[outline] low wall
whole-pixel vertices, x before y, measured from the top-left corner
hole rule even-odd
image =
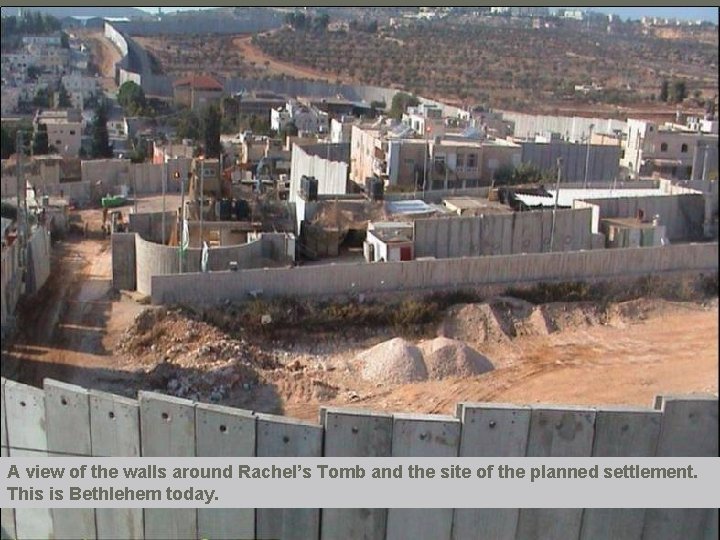
[[[636,217],[638,209],[642,209],[647,219],[652,219],[655,215],[659,215],[660,223],[666,227],[666,235],[671,242],[682,242],[702,240],[704,236],[704,226],[706,206],[705,196],[699,193],[695,194],[664,195],[640,197],[623,197],[603,199],[589,199],[585,202],[599,207],[599,215],[600,219],[621,217]]]
[[[215,274],[222,271],[227,271],[231,262],[236,262],[239,269],[251,269],[288,263],[289,259],[284,255],[285,241],[285,234],[263,233],[260,239],[241,245],[209,248],[208,257],[208,272]],[[138,292],[150,295],[153,276],[179,274],[179,248],[175,246],[168,246],[148,241],[136,234],[132,234],[135,238],[134,252],[135,278],[135,286]],[[118,257],[118,282],[129,283],[130,279],[124,269],[128,263],[123,261],[126,256],[125,252],[132,251],[126,240],[120,240],[113,252],[113,268]],[[202,248],[191,248],[186,251],[183,275],[195,275],[200,272]],[[206,277],[210,274],[201,274]]]
[[[18,457],[37,455],[184,457],[230,456],[235,457],[480,457],[485,456],[508,457],[716,457],[718,452],[718,399],[714,395],[657,397],[653,408],[497,405],[492,403],[460,403],[454,416],[392,413],[333,408],[322,409],[320,424],[184,400],[150,392],[140,392],[137,400],[45,379],[43,390],[2,378],[0,382],[2,405],[2,456]],[[354,538],[434,540],[478,538],[478,531],[493,531],[491,538],[515,539],[542,538],[631,538],[654,540],[718,538],[717,509],[421,509],[151,509],[7,509],[2,510],[2,538],[211,538],[216,539],[297,537],[290,530],[309,540]]]
[[[646,248],[618,249],[482,257],[420,261],[331,265],[277,269],[249,270],[242,272],[216,272],[212,276],[197,274],[170,276],[157,272],[152,277],[152,300],[154,304],[196,303],[216,304],[226,300],[247,300],[249,292],[261,290],[266,297],[285,296],[311,296],[318,297],[364,293],[373,294],[402,291],[426,291],[465,287],[469,288],[499,284],[521,285],[544,281],[607,279],[617,277],[687,271],[718,271],[718,243],[680,245]]]
[[[112,261],[112,278],[113,288],[117,290],[136,290],[136,264],[135,233],[113,233],[111,237]]]
[[[454,258],[459,257],[472,257],[484,255],[506,255],[522,253],[540,253],[550,251],[552,232],[552,212],[532,211],[498,214],[490,214],[474,217],[455,217],[414,220],[414,250],[416,257]],[[575,251],[592,249],[591,225],[592,217],[592,209],[573,209],[556,212],[553,251]]]
[[[22,277],[19,268],[19,244],[15,241],[12,245],[2,248],[2,256],[0,268],[0,327],[4,336],[10,333],[13,326],[15,309],[23,289]]]
[[[151,242],[159,243],[163,243],[163,212],[145,212],[137,214],[133,213],[128,214],[129,222],[129,232],[133,233],[137,233],[144,239]],[[165,211],[165,242],[169,241],[172,232],[176,225],[177,216],[176,212]]]
[[[51,241],[49,231],[44,227],[37,227],[28,242],[28,272],[26,277],[25,292],[28,294],[33,294],[40,290],[50,276],[51,254]]]

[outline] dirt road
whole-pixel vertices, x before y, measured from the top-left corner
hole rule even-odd
[[[344,84],[354,84],[354,82],[346,77],[330,74],[311,68],[277,60],[252,44],[252,36],[244,36],[233,39],[233,43],[238,49],[247,62],[254,62],[259,66],[265,66],[268,75],[280,74],[284,74],[291,77],[312,79],[334,83],[339,80]]]
[[[52,275],[38,295],[24,303],[19,310],[19,333],[14,343],[2,351],[3,375],[40,387],[44,378],[53,378],[84,386],[126,392],[125,383],[133,378],[133,374],[117,370],[113,350],[120,332],[142,308],[136,302],[118,297],[111,290],[111,257],[109,240],[72,237],[53,246]]]

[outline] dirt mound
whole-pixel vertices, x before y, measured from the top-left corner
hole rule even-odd
[[[422,353],[417,346],[401,338],[394,338],[377,345],[360,354],[358,358],[362,364],[362,377],[366,380],[381,383],[407,383],[426,380],[428,375],[426,366],[424,362]]]
[[[550,332],[554,332],[592,327],[602,324],[605,320],[604,310],[596,304],[589,302],[557,302],[543,305],[539,307]]]
[[[499,342],[508,340],[507,334],[490,305],[483,303],[475,303],[471,304],[460,304],[449,309],[445,319],[441,325],[438,334],[446,337],[453,338],[472,343]]]
[[[526,336],[547,335],[549,331],[545,318],[536,306],[524,300],[510,297],[500,297],[490,301],[490,306],[499,324],[506,336],[512,338]]]
[[[493,370],[494,366],[488,358],[474,350],[464,342],[443,337],[438,338],[420,343],[419,347],[423,355],[429,378],[437,380],[449,377],[464,377],[478,375]]]

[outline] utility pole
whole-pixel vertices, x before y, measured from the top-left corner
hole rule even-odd
[[[162,179],[162,243],[164,246],[166,242],[166,201],[167,179],[168,168],[166,159],[163,156]]]
[[[592,133],[594,128],[594,124],[590,124],[589,128],[589,132],[587,141],[586,154],[585,166],[583,187],[587,190],[588,185],[589,167],[589,163],[591,144]]]
[[[200,224],[199,228],[200,246],[202,246],[203,238],[203,228],[204,220],[203,221],[204,206],[204,156],[200,158],[200,206],[199,210],[200,216]]]
[[[554,248],[554,243],[556,220],[556,214],[558,206],[560,185],[561,178],[562,164],[563,160],[560,156],[557,160],[557,176],[555,190],[556,191],[552,215],[551,234],[550,243],[550,247],[549,251],[552,252]]]
[[[27,212],[27,196],[24,172],[23,156],[24,142],[24,131],[18,130],[16,134],[16,149],[17,163],[16,167],[17,185],[17,210],[18,214],[17,221],[20,234],[20,267],[24,269],[27,263],[27,239],[28,235]]]

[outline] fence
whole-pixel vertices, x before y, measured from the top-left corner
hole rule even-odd
[[[592,408],[460,403],[455,416],[393,414],[330,408],[321,410],[319,424],[184,400],[150,392],[140,392],[138,401],[47,379],[42,390],[2,378],[2,455],[14,457],[67,455],[111,457],[115,456],[190,457],[321,457],[509,457],[716,456],[718,452],[718,399],[713,396],[659,397],[654,408]],[[139,538],[213,538],[394,539],[398,538],[463,540],[478,537],[478,531],[493,539],[561,538],[566,539],[717,539],[717,511],[698,509],[422,509],[373,509],[2,509],[3,538]]]
[[[318,297],[340,295],[374,294],[484,287],[504,284],[517,286],[545,281],[577,281],[632,277],[671,272],[718,272],[718,243],[656,247],[492,256],[417,261],[328,265],[306,267],[257,269],[238,272],[214,272],[207,274],[151,275],[151,300],[156,304],[190,303],[215,304],[228,300],[244,300],[252,292],[260,292],[265,296],[307,296]]]

